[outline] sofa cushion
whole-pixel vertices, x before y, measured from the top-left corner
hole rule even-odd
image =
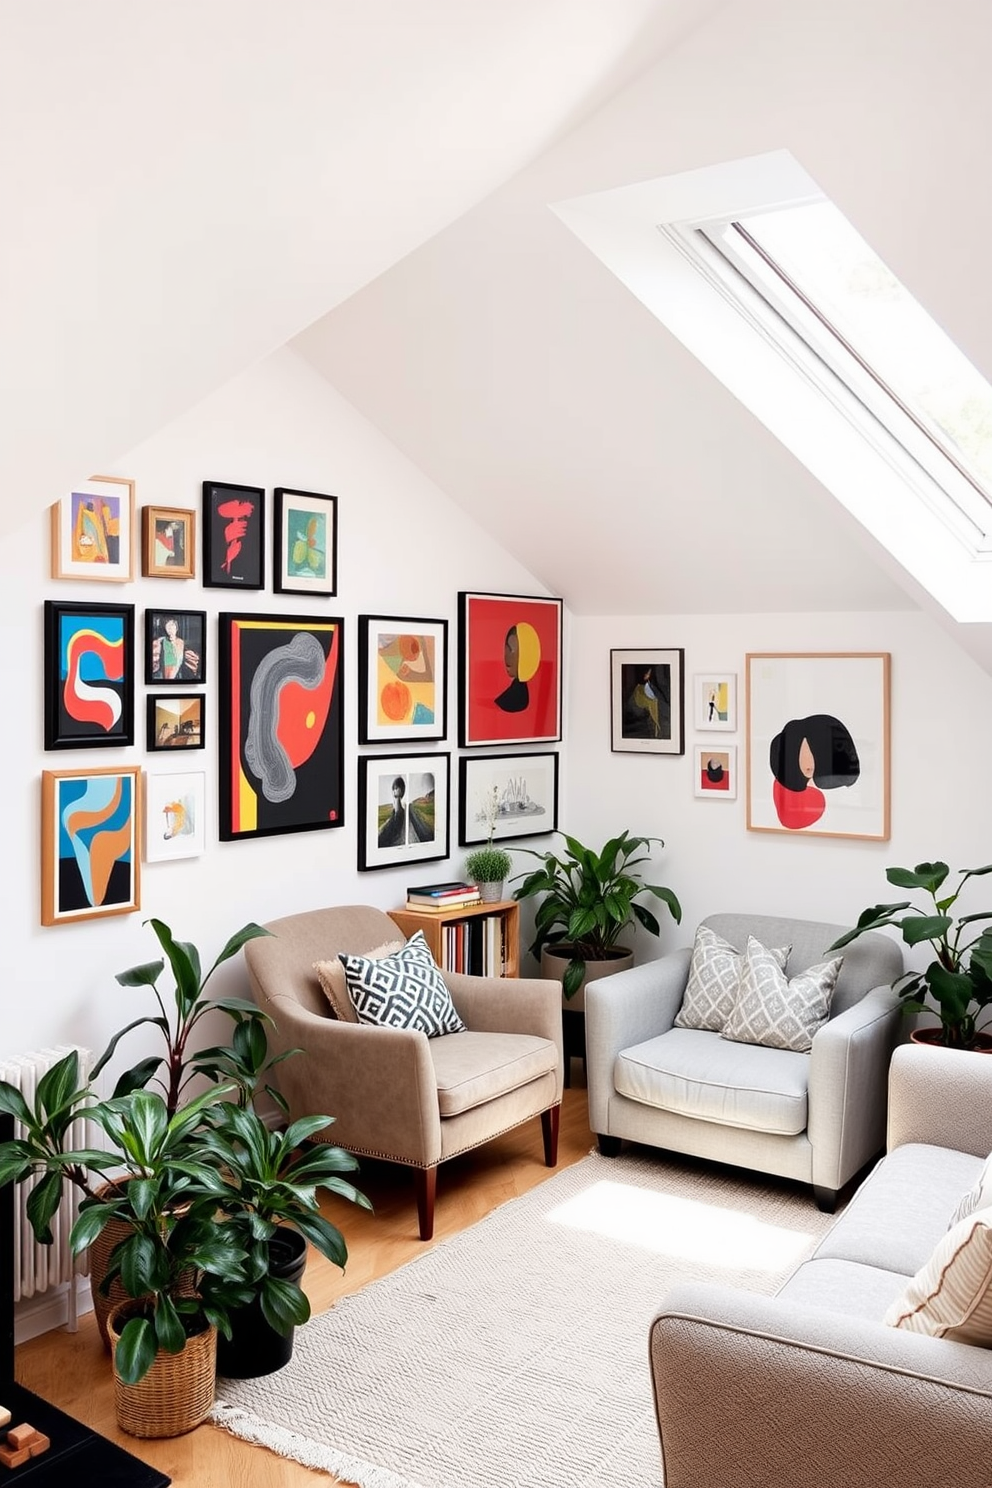
[[[817,964],[788,979],[772,953],[753,937],[748,936],[743,959],[740,990],[722,1032],[724,1039],[805,1053],[811,1049],[813,1036],[829,1015],[830,1002],[843,961],[841,957]]]
[[[314,962],[313,967],[322,990],[327,998],[332,1016],[342,1021],[357,1023],[359,1018],[348,991],[344,967],[338,955],[330,959]],[[402,950],[405,943],[402,939],[386,943],[362,954],[368,959],[378,960]]]
[[[782,1135],[796,1135],[806,1130],[809,1057],[787,1051],[731,1042],[715,1032],[674,1028],[664,1034],[622,1051],[615,1060],[614,1082],[617,1092],[641,1103],[707,1121]]]
[[[888,1308],[904,1291],[907,1282],[904,1274],[850,1261],[830,1259],[812,1259],[800,1266],[780,1289],[777,1295],[790,1304],[801,1307],[814,1306],[868,1321],[881,1322]]]
[[[490,1032],[478,1033],[466,1031],[431,1040],[430,1051],[437,1079],[439,1107],[441,1118],[455,1116],[523,1086],[557,1069],[558,1056],[556,1047],[550,1040],[530,1035]]]
[[[721,1032],[737,998],[740,987],[743,953],[705,924],[700,924],[695,935],[688,979],[681,1007],[675,1019],[675,1027]],[[788,958],[790,946],[773,949],[769,952],[783,971]]]
[[[992,1207],[992,1153],[986,1160],[976,1181],[968,1191],[960,1198],[950,1218],[948,1228],[950,1228],[979,1209]]]
[[[362,1023],[418,1030],[433,1038],[462,1031],[465,1027],[454,1006],[448,989],[428,947],[422,931],[418,930],[398,952],[378,960],[347,953],[340,953],[349,993]]]
[[[941,1238],[928,1261],[912,1278],[901,1297],[896,1299],[885,1314],[884,1323],[905,1330],[987,1347],[992,1346],[992,1209],[982,1209],[962,1220]]]

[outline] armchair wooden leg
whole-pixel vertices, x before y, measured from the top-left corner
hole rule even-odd
[[[433,1237],[437,1171],[437,1166],[415,1170],[415,1177],[420,1239],[425,1242]]]
[[[560,1105],[556,1105],[541,1114],[545,1162],[548,1167],[556,1166],[557,1162],[560,1116]]]

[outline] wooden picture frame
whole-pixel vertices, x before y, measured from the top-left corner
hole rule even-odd
[[[492,834],[493,842],[542,835],[556,831],[558,824],[558,771],[559,757],[557,751],[500,755],[461,756],[459,762],[459,844],[468,847],[486,843],[489,837],[489,805],[495,791],[496,810]]]
[[[734,672],[714,672],[693,675],[693,708],[695,729],[699,732],[721,731],[734,732],[737,728],[737,678]]]
[[[267,835],[341,827],[344,821],[343,739],[344,621],[336,617],[222,613],[219,618],[219,816],[221,840],[228,841]]]
[[[45,750],[123,746],[134,744],[134,606],[52,601],[44,602],[44,746]]]
[[[445,739],[447,732],[448,620],[371,615],[358,615],[359,701],[359,743],[405,744]]]
[[[747,726],[747,829],[789,835],[838,837],[887,842],[890,834],[890,653],[749,653],[746,658]]]
[[[147,685],[167,685],[186,686],[202,684],[206,681],[207,638],[207,612],[158,608],[148,608],[144,615],[144,680]]]
[[[358,762],[358,871],[407,866],[449,857],[450,753],[360,756]]]
[[[721,742],[713,747],[706,745],[694,745],[694,794],[699,798],[730,801],[737,799],[737,745],[727,745]]]
[[[191,771],[146,771],[144,782],[145,824],[144,837],[144,854],[146,862],[168,861],[198,856],[205,852],[206,794],[206,770]]]
[[[685,750],[684,693],[684,648],[611,648],[611,750],[617,752],[683,755]]]
[[[204,749],[206,740],[205,733],[206,696],[202,693],[183,693],[174,692],[165,694],[148,694],[146,704],[147,748],[150,752],[173,751],[177,748],[192,749]]]
[[[134,912],[140,909],[140,821],[141,775],[138,766],[78,769],[67,771],[42,771],[41,925],[47,926]]]
[[[195,577],[196,514],[193,510],[147,505],[142,508],[142,562],[141,571],[143,576],[173,579],[191,579]]]
[[[337,591],[337,497],[289,488],[275,487],[274,494],[273,588],[275,592],[318,596],[334,596]]]
[[[458,596],[459,630],[459,741],[462,747],[514,744],[539,744],[559,741],[562,736],[562,627],[563,603],[560,598],[508,595],[461,591]]]
[[[202,486],[203,520],[203,559],[202,580],[203,586],[245,590],[261,590],[264,586],[265,521],[265,488],[225,482],[204,481]]]
[[[51,507],[51,570],[53,579],[93,582],[132,582],[134,575],[135,482],[131,479],[106,475],[93,477],[76,485]]]

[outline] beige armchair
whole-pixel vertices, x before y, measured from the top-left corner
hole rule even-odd
[[[272,936],[256,939],[244,948],[254,1000],[274,1020],[269,1042],[275,1053],[296,1047],[304,1051],[278,1065],[276,1077],[293,1119],[318,1112],[336,1117],[326,1139],[354,1153],[396,1162],[414,1169],[421,1239],[432,1238],[438,1164],[540,1115],[546,1165],[556,1165],[563,1078],[560,987],[556,981],[473,977],[445,972],[444,977],[466,1031],[429,1039],[423,1032],[340,1021],[333,1016],[312,965],[345,952],[362,954],[403,936],[389,916],[373,907],[351,906],[309,911],[268,922]]]

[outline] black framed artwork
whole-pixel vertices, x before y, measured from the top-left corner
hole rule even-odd
[[[459,844],[468,846],[551,833],[558,827],[558,752],[540,752],[530,754],[461,756],[459,762]]]
[[[148,694],[147,701],[147,747],[149,751],[173,750],[177,748],[200,749],[205,748],[205,719],[206,699],[203,693]]]
[[[360,756],[358,763],[358,871],[404,866],[449,856],[449,801],[450,755],[446,753]]]
[[[203,586],[253,590],[264,588],[264,543],[265,493],[263,488],[220,482],[205,481],[202,488],[203,510]]]
[[[273,585],[275,592],[318,596],[333,596],[337,588],[337,497],[280,487],[274,489],[274,534]]]
[[[684,755],[684,648],[611,648],[611,748],[613,752],[624,752]]]
[[[46,750],[129,745],[134,744],[134,604],[125,605],[46,601],[44,607],[44,746]]]
[[[206,681],[206,612],[169,609],[146,609],[144,620],[144,679],[147,684],[195,685]]]
[[[359,614],[358,619],[359,695],[359,742],[401,744],[444,740],[447,730],[447,620]]]

